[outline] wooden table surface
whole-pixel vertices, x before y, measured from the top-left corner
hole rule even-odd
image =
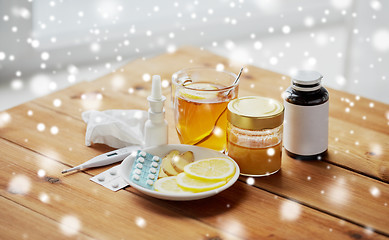
[[[165,201],[148,197],[130,187],[114,192],[90,181],[90,177],[96,175],[112,166],[63,175],[62,170],[78,165],[95,156],[113,149],[103,145],[84,146],[86,125],[81,118],[81,112],[90,109],[102,110],[111,109],[148,109],[146,98],[150,93],[151,81],[143,81],[144,74],[160,74],[164,82],[164,95],[168,97],[166,108],[166,116],[169,123],[169,143],[178,143],[170,103],[170,80],[173,73],[182,68],[201,65],[213,67],[221,63],[228,70],[238,73],[240,66],[229,66],[228,59],[191,47],[184,47],[172,54],[166,54],[150,59],[133,61],[106,76],[91,82],[83,82],[0,113],[0,239],[251,239],[389,239],[389,105],[339,91],[330,89],[329,157],[320,161],[296,161],[283,154],[281,171],[269,177],[255,178],[253,182],[242,176],[232,187],[217,195],[206,199],[184,202]],[[241,80],[239,96],[258,95],[275,98],[281,100],[281,94],[290,84],[289,77],[249,65]]]

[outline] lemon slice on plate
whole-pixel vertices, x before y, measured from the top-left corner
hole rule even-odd
[[[178,185],[176,180],[177,176],[174,176],[170,177],[165,177],[157,180],[154,185],[154,189],[159,192],[163,193],[172,194],[191,193],[193,192],[189,191],[186,191],[179,186]]]
[[[226,184],[226,180],[218,181],[211,181],[203,180],[192,178],[186,174],[185,173],[181,173],[177,175],[176,180],[178,186],[186,190],[194,192],[202,192],[215,189],[220,187]]]
[[[235,167],[233,162],[226,158],[208,158],[193,162],[189,164],[184,167],[184,171],[189,177],[201,180],[216,181],[220,181],[224,180],[225,181],[234,175],[235,171]]]
[[[207,83],[191,83],[184,86],[186,87],[180,90],[180,95],[188,99],[196,100],[203,99],[216,98],[217,96],[217,92],[209,91],[196,91],[199,90],[215,90],[219,89],[215,86],[211,84]]]

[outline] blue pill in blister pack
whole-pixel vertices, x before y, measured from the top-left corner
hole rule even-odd
[[[157,179],[161,164],[161,159],[157,156],[147,153],[143,151],[138,151],[134,161],[130,175],[132,182],[137,184],[145,188],[152,190],[154,189],[154,184]]]

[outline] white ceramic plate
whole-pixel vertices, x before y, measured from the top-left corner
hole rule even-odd
[[[236,171],[234,175],[226,184],[219,188],[203,192],[197,193],[173,194],[168,194],[155,191],[144,188],[132,182],[130,178],[130,174],[134,159],[135,159],[134,155],[131,155],[124,159],[120,166],[120,174],[129,185],[140,191],[145,194],[156,198],[168,200],[183,201],[193,200],[205,198],[212,196],[219,193],[224,190],[232,186],[237,180],[239,176],[240,172],[239,167],[234,160],[223,154],[219,152],[206,148],[196,146],[179,144],[176,145],[170,144],[161,146],[146,148],[142,150],[146,152],[158,156],[162,158],[168,154],[171,150],[177,150],[181,152],[190,151],[194,152],[194,157],[195,161],[207,158],[217,157],[221,157],[228,158],[234,163]]]

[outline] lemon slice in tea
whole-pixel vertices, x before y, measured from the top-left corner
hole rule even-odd
[[[212,181],[216,181],[227,180],[234,175],[235,171],[235,167],[234,163],[230,160],[226,158],[207,158],[209,159],[204,159],[193,162],[189,164],[184,167],[184,172],[189,176],[196,179]]]
[[[180,90],[180,95],[188,99],[196,100],[201,99],[217,98],[217,92],[211,91],[201,91],[202,90],[216,90],[219,88],[209,83],[191,83],[184,86],[186,87]],[[196,90],[201,90],[199,91]]]

